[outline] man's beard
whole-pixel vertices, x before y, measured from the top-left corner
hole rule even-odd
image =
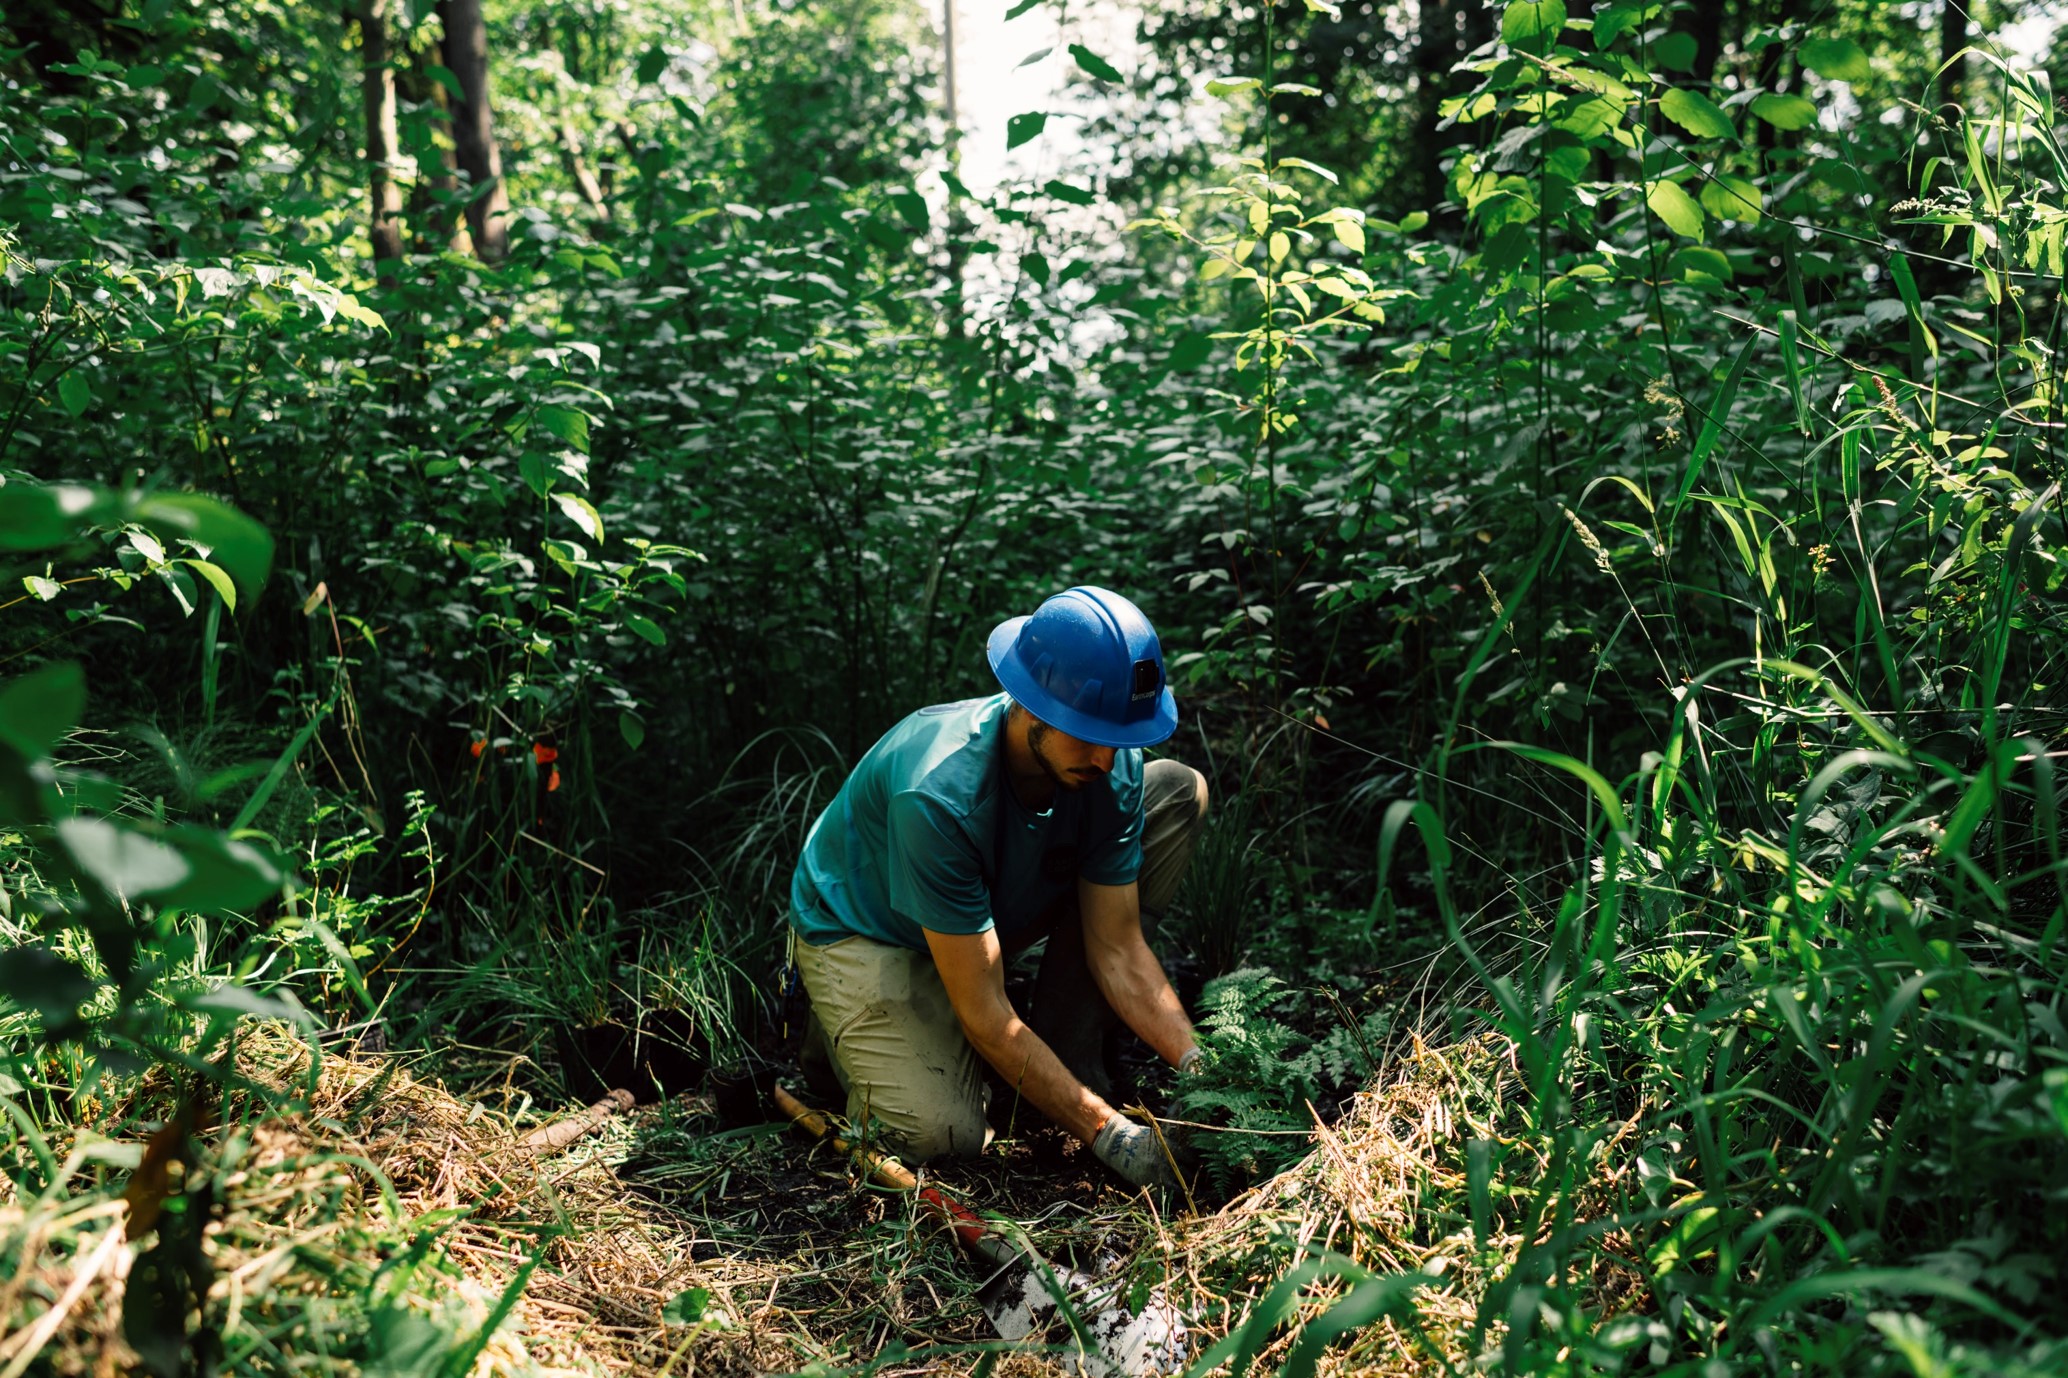
[[[1044,749],[1044,741],[1053,729],[1035,718],[1030,724],[1027,741],[1031,753],[1046,775],[1060,788],[1075,791],[1103,776],[1104,772],[1089,768],[1081,775],[1062,770],[1049,757]]]

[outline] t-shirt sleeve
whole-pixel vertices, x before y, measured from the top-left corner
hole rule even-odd
[[[892,910],[925,929],[952,934],[978,934],[994,927],[990,898],[975,849],[947,807],[928,795],[908,791],[893,795],[887,809],[888,897]]]
[[[1142,837],[1145,813],[1140,760],[1136,759],[1131,771],[1124,773],[1116,769],[1111,778],[1111,808],[1098,810],[1095,834],[1090,838],[1079,867],[1079,878],[1100,885],[1123,885],[1137,880],[1142,864]]]

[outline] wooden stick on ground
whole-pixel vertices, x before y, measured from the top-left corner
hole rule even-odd
[[[537,1128],[527,1134],[520,1143],[523,1148],[540,1153],[554,1152],[564,1148],[600,1126],[615,1114],[628,1113],[636,1102],[632,1092],[622,1089],[616,1089],[607,1093],[606,1097],[583,1111]]]

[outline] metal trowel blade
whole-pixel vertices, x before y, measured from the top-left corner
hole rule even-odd
[[[1177,1371],[1183,1365],[1187,1342],[1186,1324],[1159,1287],[1152,1290],[1139,1312],[1131,1312],[1118,1299],[1115,1287],[1073,1270],[1059,1269],[1052,1274],[1041,1267],[1023,1264],[1006,1268],[983,1287],[978,1297],[998,1336],[1014,1343],[1036,1337],[1057,1318],[1061,1302],[1072,1293],[1078,1297],[1073,1310],[1095,1350],[1077,1353],[1073,1367],[1087,1378],[1149,1378]]]

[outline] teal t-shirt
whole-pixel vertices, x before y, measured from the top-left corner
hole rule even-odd
[[[811,830],[792,879],[792,922],[803,938],[820,945],[854,935],[925,952],[924,930],[970,935],[995,928],[1005,935],[1033,921],[1055,900],[1074,893],[1078,879],[1114,886],[1135,881],[1141,866],[1142,753],[1119,750],[1108,778],[1075,790],[1058,789],[1050,809],[1036,814],[1018,803],[1006,781],[1003,735],[1009,700],[1004,694],[920,709],[897,724],[868,751]]]

